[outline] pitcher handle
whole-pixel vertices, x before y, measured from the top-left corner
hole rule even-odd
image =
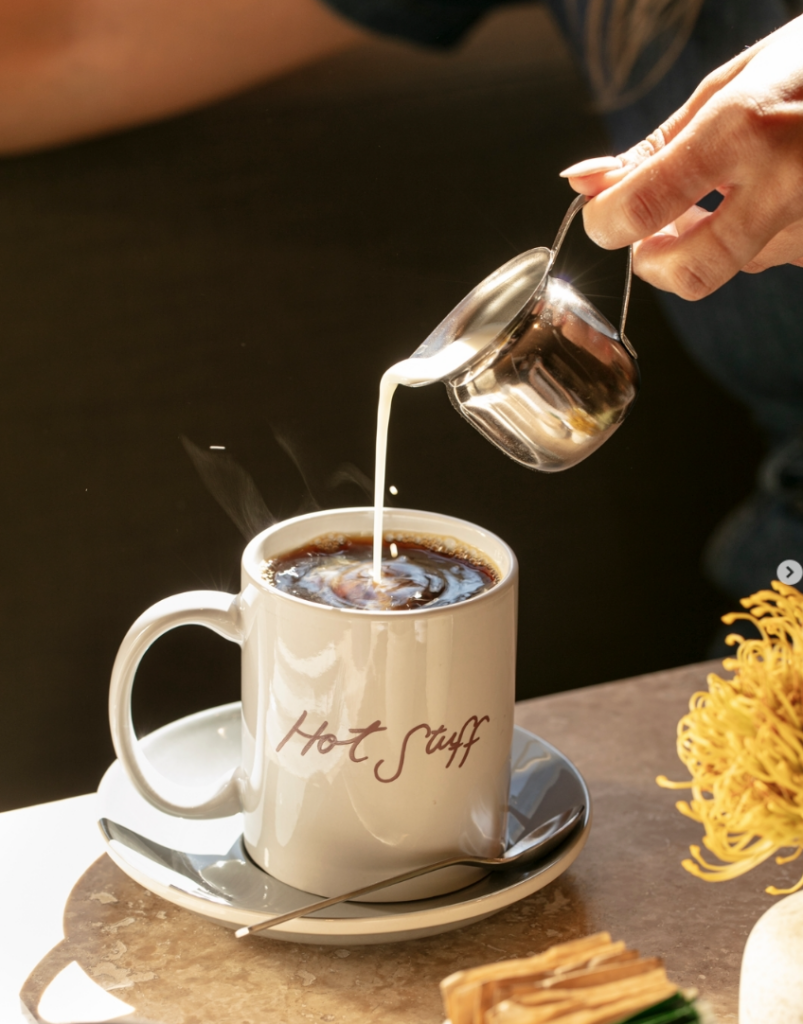
[[[167,779],[158,772],[142,753],[134,728],[131,712],[131,698],[136,671],[143,656],[156,639],[166,632],[181,625],[203,625],[238,645],[243,643],[239,596],[216,591],[194,591],[173,596],[160,601],[138,617],[122,641],[112,671],[109,698],[109,717],[115,752],[133,784],[150,803],[168,814],[192,818],[223,817],[240,811],[241,768],[236,769],[206,788],[184,786]]]
[[[578,212],[593,198],[580,193],[573,201],[565,214],[553,243],[547,274],[551,271],[570,226]],[[623,345],[634,360],[638,358],[636,351],[625,334],[625,325],[629,306],[632,284],[633,247],[628,245],[627,256],[626,277],[619,328],[619,335]]]

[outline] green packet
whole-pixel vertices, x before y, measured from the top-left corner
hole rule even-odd
[[[698,1002],[694,993],[685,994],[678,993],[668,999],[623,1020],[620,1024],[716,1024],[715,1019],[707,1006]]]

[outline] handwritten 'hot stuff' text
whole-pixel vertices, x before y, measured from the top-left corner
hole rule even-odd
[[[393,758],[394,772],[389,765],[384,772],[380,771],[386,762],[385,758],[378,760],[372,769],[378,782],[389,783],[396,781],[402,774],[408,752],[408,747],[414,737],[419,737],[424,755],[430,756],[442,751],[450,752],[444,767],[448,768],[456,761],[458,769],[464,765],[472,748],[481,739],[478,735],[481,724],[491,721],[488,715],[480,717],[472,714],[459,729],[450,733],[445,724],[434,728],[426,723],[421,723],[408,730],[402,740],[398,756]],[[301,756],[305,756],[314,748],[324,756],[339,747],[349,747],[349,759],[357,764],[369,759],[369,755],[357,756],[359,746],[370,736],[388,729],[378,720],[363,728],[350,729],[351,736],[340,740],[335,733],[327,731],[330,725],[326,719],[313,731],[306,731],[303,727],[308,717],[305,710],[276,747],[278,753],[294,736],[306,740],[300,751]],[[458,759],[460,750],[463,755]]]

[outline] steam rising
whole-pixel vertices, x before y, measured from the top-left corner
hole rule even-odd
[[[372,499],[373,495],[373,480],[352,463],[346,462],[341,465],[330,478],[329,485],[333,489],[344,483],[351,483],[357,486],[365,494],[368,499]]]
[[[231,519],[247,541],[277,521],[266,505],[254,481],[247,471],[232,459],[226,452],[205,450],[196,445],[185,436],[181,436],[180,440],[206,488]]]
[[[300,514],[319,510],[320,506],[314,496],[307,476],[293,447],[285,436],[274,429],[273,433],[276,441],[295,466],[306,488],[306,494],[305,499],[296,514]]]
[[[279,520],[268,508],[251,475],[230,456],[223,447],[201,448],[183,434],[179,439],[208,491],[226,513],[247,541]],[[275,440],[293,463],[304,484],[306,493],[301,505],[292,515],[297,515],[321,508],[314,496],[308,477],[293,447],[286,437],[274,431]],[[344,484],[354,484],[370,499],[373,492],[373,481],[354,464],[346,462],[340,465],[328,481],[328,488],[334,489]]]

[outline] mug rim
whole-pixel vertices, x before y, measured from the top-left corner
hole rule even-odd
[[[486,536],[501,547],[509,562],[506,570],[476,544],[471,545],[488,558],[500,574],[498,582],[485,591],[459,602],[442,606],[395,610],[340,607],[310,601],[285,592],[269,585],[261,576],[259,570],[263,561],[260,548],[267,538],[282,529],[303,522],[310,522],[333,515],[345,515],[357,513],[368,513],[373,516],[374,506],[348,506],[307,513],[282,520],[260,532],[247,544],[241,559],[241,568],[250,583],[258,587],[260,591],[283,600],[322,612],[364,616],[395,621],[402,617],[455,613],[455,609],[491,599],[515,586],[518,576],[518,560],[512,548],[495,533],[470,521],[446,514],[415,509],[392,507],[385,507],[385,523],[395,514],[418,516],[437,519],[469,528]],[[314,539],[314,533],[308,540]]]

